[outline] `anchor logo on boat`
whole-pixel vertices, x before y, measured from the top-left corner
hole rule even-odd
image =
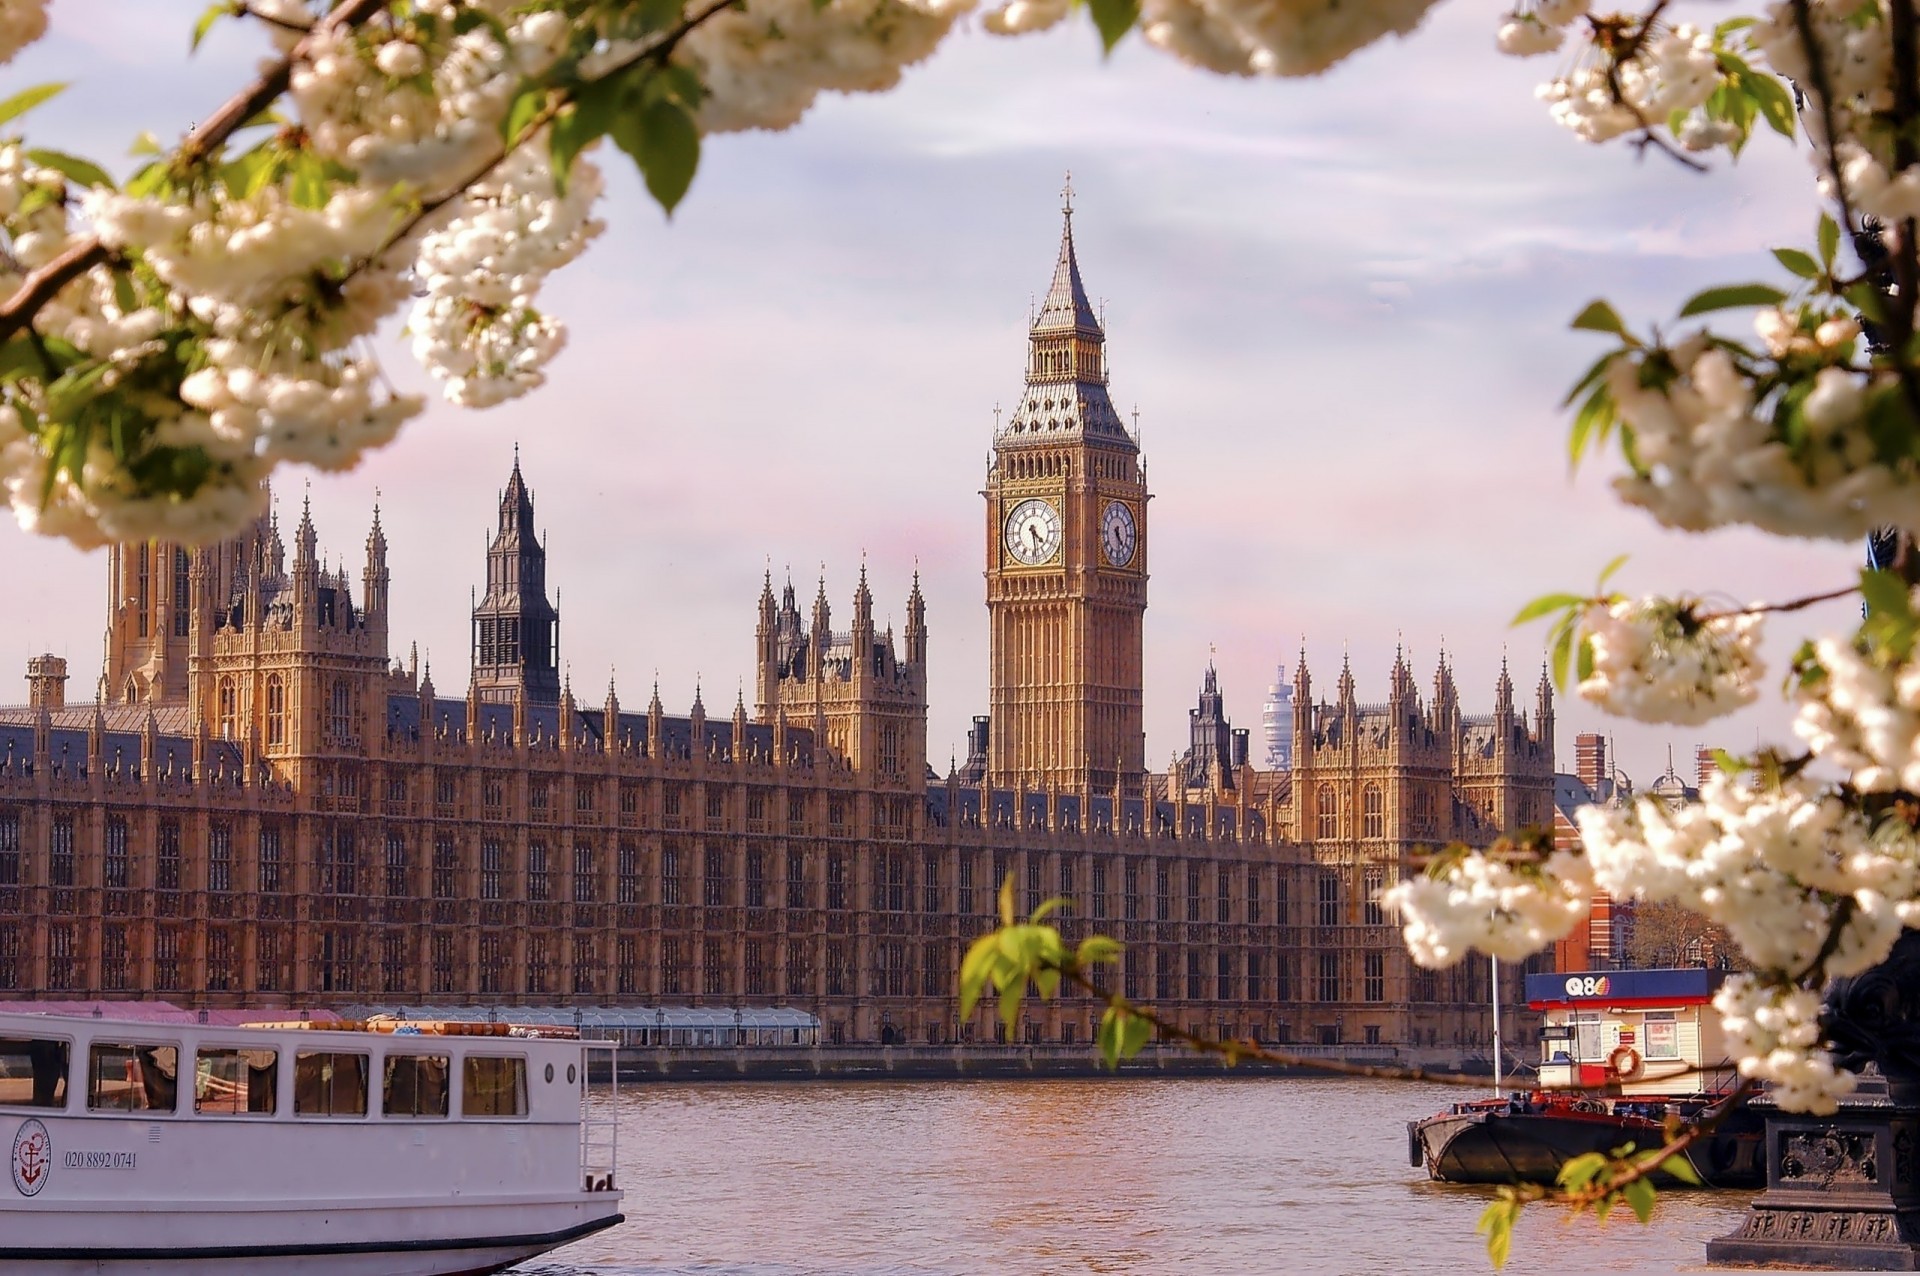
[[[24,1196],[33,1197],[44,1187],[52,1164],[51,1138],[44,1125],[38,1119],[28,1119],[19,1126],[12,1148],[11,1164],[14,1186]]]

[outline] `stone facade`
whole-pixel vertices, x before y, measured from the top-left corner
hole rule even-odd
[[[820,1016],[825,1042],[990,1040],[991,1016],[959,1024],[951,991],[964,946],[991,923],[997,886],[1011,874],[1023,910],[1056,893],[1076,900],[1068,931],[1104,930],[1127,942],[1120,986],[1207,1032],[1344,1046],[1484,1053],[1488,990],[1483,962],[1438,975],[1415,972],[1371,893],[1408,869],[1418,848],[1551,818],[1553,714],[1545,682],[1529,718],[1503,672],[1491,716],[1464,717],[1444,658],[1425,701],[1398,659],[1385,703],[1360,704],[1346,668],[1334,700],[1315,702],[1304,656],[1295,679],[1293,771],[1253,770],[1210,676],[1191,724],[1196,751],[1163,774],[1146,771],[1140,714],[1147,492],[1135,442],[1106,404],[1103,345],[1067,237],[1030,348],[1027,399],[998,439],[987,495],[992,707],[971,769],[939,779],[926,764],[928,613],[915,579],[901,636],[876,630],[863,568],[845,630],[835,630],[825,580],[804,617],[791,587],[763,581],[754,640],[754,703],[710,719],[698,694],[686,715],[624,709],[613,685],[590,706],[559,676],[559,615],[546,596],[547,561],[517,458],[499,505],[464,697],[449,698],[389,641],[387,545],[375,511],[357,599],[343,570],[324,567],[311,517],[303,509],[289,561],[276,518],[211,550],[126,545],[112,552],[105,668],[94,703],[68,703],[64,661],[30,661],[28,704],[0,711],[0,996],[155,996],[191,1005],[434,1003],[798,1006]],[[1086,997],[1030,1007],[1015,1035],[1030,1041],[1088,1041],[1098,1012]],[[1049,502],[1061,520],[1035,536],[1014,555],[1008,520],[1024,501]]]

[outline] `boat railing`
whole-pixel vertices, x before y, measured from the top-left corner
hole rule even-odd
[[[585,1191],[614,1191],[616,1183],[619,1102],[619,1075],[616,1042],[582,1039],[580,1043],[582,1050],[582,1067],[580,1077],[580,1166]],[[594,1070],[590,1060],[594,1052],[605,1052],[610,1089],[604,1096],[592,1096],[589,1080]]]

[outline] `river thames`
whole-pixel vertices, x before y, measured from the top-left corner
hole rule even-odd
[[[1476,1222],[1489,1193],[1433,1184],[1407,1162],[1405,1121],[1434,1112],[1462,1090],[1335,1078],[1224,1078],[1216,1079],[680,1084],[624,1088],[620,1098],[620,1159],[626,1224],[514,1270],[517,1276],[689,1273],[718,1276],[916,1276],[920,1274],[1242,1272],[1330,1273],[1489,1272]],[[1625,1211],[1603,1226],[1550,1206],[1529,1207],[1516,1234],[1509,1274],[1702,1269],[1705,1241],[1736,1226],[1748,1193],[1664,1193],[1651,1226],[1642,1227]]]

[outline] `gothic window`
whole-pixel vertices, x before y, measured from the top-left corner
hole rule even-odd
[[[752,790],[748,793],[746,805],[746,817],[749,822],[756,825],[765,822],[765,793],[759,790]]]
[[[12,809],[0,809],[0,886],[18,885],[20,881],[21,859],[20,820],[19,811]]]
[[[186,551],[176,547],[174,551],[172,599],[172,626],[174,637],[185,637],[189,636],[191,591],[190,560]]]
[[[1319,925],[1325,927],[1340,925],[1341,918],[1340,895],[1340,883],[1337,875],[1330,871],[1324,871],[1319,875],[1318,894],[1318,913]]]
[[[882,775],[896,775],[899,770],[899,736],[897,727],[892,725],[882,726],[880,734],[879,755],[879,770]]]
[[[536,841],[529,844],[527,852],[527,871],[526,875],[527,899],[531,901],[545,901],[551,898],[547,847],[545,843]]]
[[[172,891],[180,890],[182,883],[181,829],[177,819],[164,819],[158,824],[157,833],[155,887],[160,890]]]
[[[1317,992],[1317,999],[1322,1002],[1336,1002],[1340,1000],[1340,953],[1333,951],[1324,951],[1319,954],[1319,974]]]
[[[661,993],[673,996],[683,995],[686,959],[684,939],[677,937],[666,937],[661,942]]]
[[[788,996],[805,996],[811,993],[811,976],[812,972],[811,949],[807,940],[797,938],[788,940],[787,949],[786,991]]]
[[[127,928],[124,924],[111,924],[104,928],[101,937],[101,975],[104,988],[117,991],[127,988],[130,946]]]
[[[1264,921],[1262,905],[1262,880],[1259,865],[1248,865],[1246,871],[1246,923],[1256,925],[1260,924]]]
[[[1363,836],[1369,838],[1379,838],[1384,836],[1384,799],[1382,791],[1378,785],[1369,783],[1365,788],[1363,796]]]
[[[1170,864],[1163,860],[1158,862],[1155,867],[1155,920],[1168,921],[1172,917],[1170,880],[1171,876]]]
[[[112,816],[106,821],[103,869],[103,885],[110,889],[121,889],[130,885],[129,827],[124,817]]]
[[[352,828],[343,824],[333,824],[323,830],[321,840],[320,891],[324,894],[350,896],[358,893],[357,852]]]
[[[1199,949],[1190,949],[1186,955],[1186,995],[1188,1000],[1202,1000],[1205,996],[1204,954]]]
[[[766,850],[760,847],[750,847],[746,854],[746,906],[750,908],[764,908],[766,904]]]
[[[506,936],[496,932],[483,932],[478,936],[479,991],[483,993],[498,993],[502,991],[502,978],[507,964],[506,949]]]
[[[286,744],[286,683],[281,683],[279,673],[268,673],[267,678],[267,744]]]
[[[137,566],[136,571],[136,596],[137,636],[143,638],[149,636],[152,599],[151,594],[151,575],[150,546],[143,545],[134,548]]]
[[[454,936],[446,933],[434,933],[431,937],[431,950],[430,957],[432,990],[439,993],[452,992],[454,988]]]
[[[929,850],[924,853],[922,868],[923,912],[930,914],[940,913],[940,903],[939,860],[937,851]]]
[[[580,842],[575,845],[572,878],[572,896],[575,903],[592,903],[597,901],[597,864],[593,845],[588,842]]]
[[[1027,856],[1027,906],[1029,910],[1036,909],[1042,901],[1042,855],[1038,852],[1029,852]]]
[[[1104,918],[1107,914],[1108,866],[1104,859],[1095,858],[1091,868],[1091,916]]]
[[[598,964],[594,938],[590,935],[581,934],[574,936],[572,944],[573,952],[572,991],[575,995],[593,994],[597,989]]]
[[[786,874],[786,907],[791,910],[806,908],[805,860],[803,851],[798,848],[789,848],[787,855]]]
[[[682,902],[682,873],[679,849],[672,844],[663,848],[661,856],[661,904],[667,906],[679,906]]]
[[[400,931],[391,931],[381,936],[381,991],[391,994],[402,992],[408,985],[406,970],[409,964],[407,949],[407,935]]]
[[[457,845],[451,836],[443,835],[436,838],[432,870],[432,888],[434,899],[453,899],[457,893],[458,857]]]
[[[548,992],[549,950],[549,940],[546,935],[536,934],[528,937],[526,948],[526,993],[541,994]]]
[[[1231,919],[1231,895],[1228,885],[1229,879],[1227,866],[1221,865],[1215,867],[1214,875],[1216,888],[1216,923],[1227,924]]]
[[[972,856],[963,852],[960,856],[957,868],[956,899],[956,911],[963,916],[971,915],[974,907],[974,862]]]
[[[729,969],[726,957],[724,941],[716,937],[709,936],[703,942],[702,989],[708,995],[719,995],[727,992]]]
[[[720,907],[727,905],[727,885],[724,847],[709,845],[704,850],[703,897],[706,907]]]
[[[486,838],[481,841],[480,893],[482,900],[498,900],[504,898],[505,853],[503,845],[498,838]]]
[[[233,678],[221,678],[217,691],[218,727],[220,738],[230,740],[235,739],[237,732],[237,691]]]
[[[1249,950],[1246,954],[1246,999],[1250,1002],[1259,1002],[1266,999],[1266,992],[1263,955],[1259,950]]]
[[[389,830],[386,840],[385,869],[385,893],[391,898],[403,898],[410,893],[408,887],[409,867],[405,836],[399,830]]]
[[[50,829],[49,885],[56,887],[72,887],[75,883],[75,864],[73,824],[70,817],[61,816],[54,819]]]
[[[1216,999],[1223,1002],[1233,1000],[1233,968],[1232,953],[1224,949],[1217,952],[1216,961]]]
[[[1202,865],[1196,861],[1189,861],[1186,867],[1186,917],[1189,922],[1198,922],[1202,919],[1203,899]]]
[[[848,906],[848,877],[846,855],[839,851],[831,851],[827,859],[827,898],[826,907],[830,910],[845,910]]]
[[[907,880],[907,864],[905,852],[881,852],[881,866],[883,874],[881,907],[888,911],[901,912],[906,910],[908,893]]]
[[[1316,799],[1317,823],[1317,836],[1321,839],[1330,839],[1337,836],[1337,797],[1334,787],[1328,783],[1318,787]]]
[[[224,821],[216,821],[207,827],[207,890],[226,892],[234,887],[234,830]]]
[[[637,904],[641,902],[641,872],[639,848],[631,842],[621,841],[617,853],[617,902],[621,904]]]
[[[1365,869],[1363,877],[1363,906],[1365,922],[1370,925],[1383,925],[1386,920],[1379,896],[1385,886],[1385,871],[1383,866],[1371,866]]]
[[[1369,951],[1364,954],[1363,979],[1363,997],[1365,1001],[1378,1003],[1385,1001],[1385,953],[1380,951]]]
[[[640,977],[637,939],[630,935],[620,935],[616,941],[616,992],[623,995],[637,994],[640,990]]]
[[[337,743],[347,742],[353,735],[352,689],[349,679],[340,676],[334,680],[330,691],[328,728],[330,738]]]
[[[257,849],[257,887],[260,892],[271,894],[279,893],[283,889],[282,874],[282,841],[280,827],[272,825],[264,825],[260,828]]]

